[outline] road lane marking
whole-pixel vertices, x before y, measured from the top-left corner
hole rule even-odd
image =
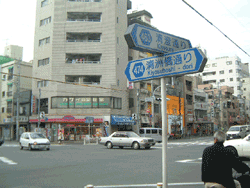
[[[0,160],[5,163],[12,165],[17,165],[17,163],[5,157],[0,157]]]
[[[201,163],[202,158],[197,158],[199,159],[188,159],[176,161],[174,162],[185,163]]]
[[[155,187],[158,185],[156,184],[133,184],[129,185],[113,185],[97,186],[93,186],[96,188],[124,188],[131,187],[135,188],[140,187]],[[188,185],[204,185],[204,182],[184,182],[182,183],[168,183],[168,186],[174,186],[179,185],[183,186]],[[86,185],[85,188],[87,187]]]

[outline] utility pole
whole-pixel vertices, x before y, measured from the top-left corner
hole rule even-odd
[[[40,114],[40,104],[41,92],[41,88],[39,88],[39,92],[38,105],[38,130],[40,126],[40,117],[41,119]]]
[[[20,89],[20,70],[21,60],[18,60],[18,70],[17,85],[17,91],[16,89],[17,95],[17,102],[16,100],[17,104],[16,105],[17,107],[16,112],[17,110],[16,121],[16,139],[18,142],[19,138],[19,105]]]
[[[152,100],[151,104],[152,110],[152,120],[151,123],[152,121],[152,125],[153,129],[155,126],[154,117],[154,95],[153,95],[154,91],[153,80],[151,80],[151,94],[152,96],[150,97],[153,97]]]
[[[137,89],[137,133],[139,133],[140,125],[140,89]]]
[[[219,128],[221,128],[221,118],[220,114],[221,110],[221,106],[220,102],[221,92],[219,86],[220,82],[218,82],[218,95],[219,99],[218,100],[218,106],[219,104],[218,108],[219,114],[218,120]]]

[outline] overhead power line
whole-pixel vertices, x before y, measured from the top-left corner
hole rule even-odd
[[[64,81],[51,80],[39,78],[34,77],[30,76],[21,75],[17,74],[10,74],[17,77],[21,77],[26,78],[33,79],[41,81],[47,81],[59,83],[66,84],[74,85],[79,86],[89,87],[94,88],[105,89],[119,91],[128,91],[126,90],[118,89],[105,87],[99,86],[90,85],[77,83],[64,82]],[[7,75],[10,73],[0,72],[1,74],[5,74]]]
[[[234,44],[242,51],[247,55],[250,57],[250,55],[245,51],[231,39],[217,27],[211,22],[207,19],[195,9],[184,0],[181,0],[192,9],[203,18],[209,23],[213,26],[221,33]]]

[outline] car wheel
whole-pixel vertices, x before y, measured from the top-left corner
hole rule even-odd
[[[47,148],[47,150],[50,150],[50,148]]]
[[[150,147],[145,147],[145,149],[150,149]]]
[[[112,143],[110,142],[107,143],[107,148],[110,149],[114,148],[113,147]]]
[[[23,147],[20,142],[20,150],[23,150]]]
[[[120,150],[121,149],[125,148],[123,146],[119,146]]]
[[[29,145],[29,151],[33,150],[32,149],[31,145]]]
[[[138,142],[134,142],[132,146],[134,148],[132,149],[136,149],[135,150],[140,148],[140,146]]]
[[[227,148],[235,155],[233,156],[239,157],[238,153],[235,147],[229,146],[225,148]]]

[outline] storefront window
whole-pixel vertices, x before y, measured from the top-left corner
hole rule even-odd
[[[68,108],[68,97],[53,97],[52,100],[52,108]]]
[[[109,108],[110,106],[110,98],[106,97],[99,97],[99,108]]]
[[[93,108],[97,108],[98,106],[98,98],[94,97],[96,98],[93,98]]]
[[[75,107],[78,108],[91,108],[91,97],[76,97],[75,100],[76,102]]]
[[[75,101],[74,103],[75,98],[73,97],[69,97],[69,108],[75,108]]]

